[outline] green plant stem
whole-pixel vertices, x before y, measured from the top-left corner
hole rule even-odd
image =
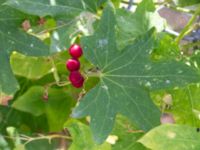
[[[52,64],[52,70],[55,81],[58,86],[59,86],[60,78],[58,74],[56,66],[52,57],[49,57],[50,60]]]
[[[27,142],[24,143],[25,146],[27,144],[34,141],[41,140],[45,139],[49,141],[49,143],[50,143],[52,139],[59,138],[69,140],[73,139],[72,138],[68,136],[60,135],[50,135],[48,136],[34,137],[29,138]]]
[[[69,140],[73,139],[72,138],[68,136],[56,134],[52,135],[38,137],[31,137],[25,136],[21,137],[17,137],[3,136],[4,138],[11,139],[19,139],[23,141],[27,141],[23,144],[25,145],[31,142],[38,140],[43,140],[44,139],[49,140],[49,143],[52,139],[59,138]]]
[[[50,86],[56,85],[60,87],[62,87],[70,84],[70,82],[68,81],[61,81],[63,82],[59,81],[61,82],[55,82],[49,83],[44,87],[52,87]]]
[[[180,34],[175,40],[175,41],[178,45],[180,42],[184,37],[186,35],[191,32],[191,27],[196,20],[200,12],[200,6],[195,12],[194,14],[191,18],[188,23],[185,27],[181,32]]]

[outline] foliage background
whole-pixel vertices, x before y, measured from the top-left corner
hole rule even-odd
[[[198,0],[169,0],[161,1],[145,0],[141,1],[103,0],[49,0],[0,0],[0,92],[0,149],[5,150],[30,150],[34,149],[43,150],[65,149],[74,150],[135,150],[145,150],[149,149],[158,150],[179,150],[200,149],[198,128],[200,123],[199,74],[199,18],[200,9]],[[72,43],[80,43],[84,50],[84,54],[81,60],[81,71],[85,77],[85,83],[83,89],[76,89],[71,86],[68,80],[69,73],[66,69],[65,62],[70,57],[67,51]],[[175,124],[163,124],[163,113],[170,116],[166,122],[173,120]]]

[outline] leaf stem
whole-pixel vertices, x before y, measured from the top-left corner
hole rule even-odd
[[[188,23],[185,27],[181,32],[180,34],[175,40],[175,41],[178,45],[180,42],[184,37],[186,35],[191,32],[191,27],[196,20],[200,12],[200,6],[195,12],[194,14],[191,18]]]

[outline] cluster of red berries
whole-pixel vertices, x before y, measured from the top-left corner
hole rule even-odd
[[[67,60],[66,65],[67,69],[70,71],[69,78],[70,81],[73,86],[77,88],[81,88],[82,87],[84,82],[84,78],[79,71],[80,67],[80,63],[78,59],[79,58],[82,56],[83,52],[81,46],[77,44],[73,44],[69,49],[69,53],[72,57],[72,58]]]

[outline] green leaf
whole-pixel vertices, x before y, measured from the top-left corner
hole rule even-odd
[[[131,43],[140,35],[144,34],[150,29],[153,27],[155,27],[159,32],[163,30],[164,28],[164,21],[155,10],[155,8],[154,4],[152,0],[143,0],[138,6],[136,10],[137,11],[133,13],[129,11],[121,9],[118,9],[116,13],[116,18],[118,30],[117,37],[117,42],[118,46],[120,49],[125,47],[126,45]]]
[[[198,51],[195,51],[193,55],[190,57],[189,61],[190,65],[194,67],[200,71],[200,51],[196,50]]]
[[[73,142],[72,143],[69,149],[70,150],[111,150],[111,146],[107,143],[100,145],[95,144],[92,138],[92,134],[88,126],[78,121],[74,120],[69,120],[65,125],[65,126],[69,131],[72,137]]]
[[[6,133],[6,128],[9,127],[15,127],[15,128],[20,130],[20,132],[28,134],[30,131],[34,132],[38,132],[36,131],[41,130],[45,132],[49,131],[48,130],[48,127],[46,118],[44,116],[36,117],[35,117],[30,114],[16,110],[11,107],[0,106],[0,130],[1,134],[5,135]]]
[[[147,147],[152,149],[153,150],[190,150],[190,149],[194,150],[198,150],[200,146],[199,139],[200,141],[200,135],[196,130],[196,128],[188,127],[189,126],[175,125],[163,125],[154,129],[149,132],[143,137],[139,140],[139,141]]]
[[[29,143],[25,145],[26,150],[37,150],[35,149],[40,150],[48,150],[46,149],[50,150],[53,150],[58,149],[59,145],[59,143],[60,141],[56,139],[52,139],[50,143],[49,140],[43,139],[39,140],[36,140]]]
[[[50,52],[53,53],[59,52],[65,50],[70,47],[71,41],[74,38],[75,34],[74,35],[75,30],[77,30],[74,24],[74,22],[71,23],[66,25],[62,25],[64,26],[60,28],[56,30],[55,29],[52,33],[51,40]]]
[[[42,17],[46,16],[59,17],[66,17],[69,19],[71,19],[75,17],[85,10],[89,10],[90,11],[95,12],[100,5],[106,1],[95,0],[91,1],[92,0],[78,0],[74,1],[70,0],[55,1],[37,0],[32,1],[30,0],[8,0],[5,4],[17,9],[21,11],[32,15],[36,15]]]
[[[118,8],[120,7],[121,0],[111,0],[115,7]]]
[[[112,133],[112,135],[116,135],[118,138],[118,139],[114,145],[112,146],[112,150],[123,150],[121,149],[130,150],[147,150],[142,144],[137,142],[137,141],[143,134],[144,133],[137,132],[137,130],[129,120],[122,116],[118,116],[116,119],[116,123]]]
[[[7,94],[12,94],[16,92],[19,88],[19,86],[11,70],[9,61],[10,61],[9,57],[12,51],[15,50],[25,55],[36,56],[45,56],[49,54],[49,50],[47,46],[42,43],[39,39],[23,32],[19,28],[22,22],[26,17],[25,15],[13,9],[1,4],[5,1],[1,1],[0,4],[0,12],[1,10],[0,19],[0,39],[1,43],[0,52],[0,64],[1,68],[0,71],[0,92],[3,92]]]
[[[17,81],[13,74],[13,73],[10,66],[9,59],[9,54],[6,53],[6,51],[1,51],[0,49],[0,67],[1,65],[0,74],[0,93],[2,92],[11,94],[12,93],[19,89],[19,86]]]
[[[187,6],[194,5],[200,3],[199,0],[188,0],[190,1],[186,0],[172,0],[176,3],[175,4],[182,7]]]
[[[29,14],[36,15],[42,17],[47,16],[51,16],[55,17],[61,15],[65,15],[65,17],[73,17],[77,15],[82,11],[84,10],[84,7],[81,1],[68,1],[70,0],[58,2],[54,1],[37,0],[33,1],[29,0],[8,0],[5,4],[15,8]]]
[[[48,99],[46,102],[43,98],[43,97],[45,90],[43,87],[38,86],[34,86],[29,89],[25,94],[21,96],[14,102],[12,106],[17,109],[21,111],[28,112],[32,114],[33,115],[38,116],[44,114],[46,114],[48,121],[50,129],[50,131],[58,131],[62,129],[63,125],[70,113],[70,109],[74,104],[72,100],[65,91],[64,91],[60,89],[56,89],[50,88],[48,91]]]
[[[162,32],[162,33],[159,34],[157,38],[157,44],[155,49],[153,50],[152,55],[152,59],[157,60],[164,60],[176,58],[180,56],[180,52],[178,44],[174,42],[174,39],[172,38],[167,34]]]
[[[13,149],[16,150],[26,150],[24,145],[22,144],[18,145]]]
[[[12,54],[10,59],[12,69],[15,75],[23,76],[29,79],[38,79],[51,72],[52,66],[51,61],[47,59],[49,58],[33,57],[28,57],[19,53],[14,53]]]
[[[154,46],[155,39],[154,38],[154,33],[152,30],[136,40],[133,44],[128,46],[123,51],[117,51],[115,36],[115,17],[111,8],[107,7],[105,10],[96,32],[93,36],[82,38],[82,45],[84,45],[84,55],[92,64],[99,68],[99,73],[100,81],[95,88],[94,88],[84,96],[79,105],[74,109],[73,114],[74,117],[83,117],[88,115],[91,116],[91,123],[90,125],[96,142],[100,143],[104,141],[112,130],[116,114],[120,113],[126,116],[137,125],[141,129],[147,131],[159,124],[160,112],[152,102],[147,89],[153,90],[158,89],[168,88],[176,86],[183,86],[191,82],[195,82],[199,81],[199,74],[193,69],[183,63],[174,60],[154,62],[150,59],[150,55]]]
[[[3,150],[10,150],[9,146],[5,139],[4,139],[2,135],[0,135],[0,149]]]
[[[190,125],[195,127],[196,126],[200,126],[200,121],[199,117],[200,113],[200,104],[199,99],[200,93],[200,89],[199,85],[191,85],[186,87],[173,90],[161,91],[156,92],[152,93],[152,99],[154,99],[157,103],[158,105],[162,105],[164,104],[163,97],[165,96],[166,92],[171,95],[172,99],[171,98],[171,103],[169,107],[169,109],[165,109],[166,112],[170,112],[174,116],[176,123],[181,124]]]

